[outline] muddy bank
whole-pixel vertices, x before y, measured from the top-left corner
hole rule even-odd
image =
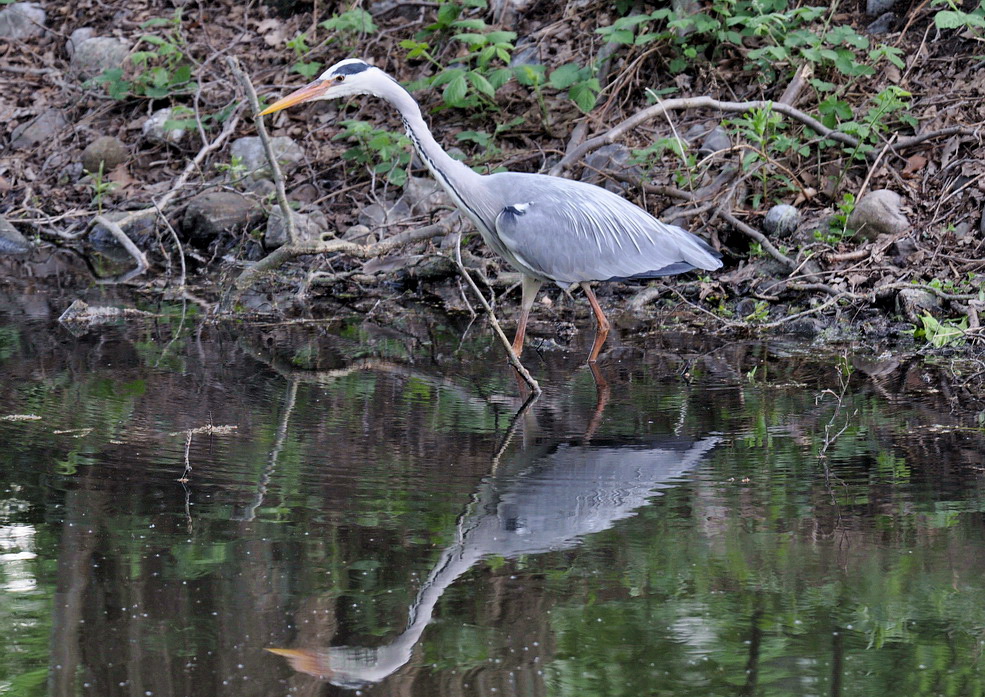
[[[897,6],[876,19],[858,4],[833,14],[830,8],[772,8],[786,29],[758,34],[756,9],[743,3],[697,8],[676,18],[588,2],[576,14],[557,4],[444,2],[437,6],[376,3],[363,10],[289,3],[245,7],[223,2],[172,7],[83,3],[70,12],[51,3],[8,5],[1,25],[18,50],[6,57],[0,110],[9,126],[0,167],[0,258],[9,288],[124,283],[154,301],[185,299],[209,313],[270,320],[358,313],[394,319],[422,304],[466,324],[482,311],[452,263],[460,239],[462,260],[509,327],[519,299],[518,276],[450,211],[450,204],[416,160],[389,107],[373,99],[317,105],[277,115],[267,123],[291,208],[290,224],[275,202],[275,179],[235,75],[234,57],[263,97],[282,95],[346,54],[372,58],[413,89],[442,145],[484,170],[545,171],[597,183],[700,235],[723,253],[725,269],[645,284],[604,284],[597,292],[623,338],[634,340],[672,327],[727,336],[791,335],[819,343],[890,341],[915,350],[953,348],[970,353],[980,340],[980,285],[984,167],[977,133],[983,117],[974,23],[956,25],[937,8]],[[566,349],[592,325],[586,304],[552,287],[535,306],[532,332],[542,350]]]

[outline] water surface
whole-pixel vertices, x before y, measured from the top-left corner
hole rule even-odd
[[[484,327],[450,327],[422,312],[382,326],[359,319],[301,326],[215,327],[168,307],[161,318],[70,330],[8,301],[0,315],[0,601],[0,693],[16,695],[629,695],[982,695],[985,682],[985,544],[982,433],[923,362],[856,353],[828,354],[781,342],[717,342],[666,334],[615,347],[601,367],[610,387],[600,393],[579,355],[531,351],[527,359],[546,389],[543,397],[523,410],[516,383]]]

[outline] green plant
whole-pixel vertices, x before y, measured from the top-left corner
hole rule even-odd
[[[319,27],[328,31],[331,35],[315,47],[308,46],[308,34],[303,32],[286,42],[286,46],[294,51],[296,61],[292,66],[292,71],[297,73],[310,80],[318,74],[323,66],[322,62],[315,60],[305,60],[314,50],[334,41],[340,41],[345,48],[351,48],[355,45],[352,40],[355,36],[376,32],[378,28],[370,14],[361,8],[353,8],[340,14],[335,14],[331,18],[320,23]]]
[[[774,111],[771,105],[766,108],[751,110],[747,113],[725,122],[736,127],[737,137],[749,142],[741,159],[743,170],[750,171],[755,167],[761,186],[761,191],[753,195],[753,208],[759,208],[770,196],[771,170],[764,166],[772,161],[775,156],[793,151],[802,156],[810,154],[807,145],[783,133],[787,126],[780,113]],[[784,190],[791,191],[795,190],[795,184],[783,173],[775,173],[771,176],[779,181]]]
[[[814,230],[814,237],[819,241],[834,246],[853,236],[855,231],[848,229],[848,219],[855,206],[855,196],[847,192],[843,194],[842,202],[838,204],[837,211],[829,219],[828,231]]]
[[[103,213],[103,198],[117,187],[116,183],[109,181],[104,178],[104,162],[100,161],[99,167],[96,172],[89,172],[89,180],[88,185],[91,191],[92,197],[92,204],[96,207],[99,214]]]
[[[686,189],[693,189],[698,180],[699,174],[697,156],[694,151],[687,149],[687,144],[675,136],[656,139],[650,146],[633,150],[627,164],[641,166],[645,171],[660,170],[660,160],[669,153],[673,154],[680,164],[671,168],[677,185]]]
[[[947,8],[936,11],[934,18],[935,26],[939,29],[967,29],[978,40],[982,39],[982,29],[985,29],[985,3],[979,2],[978,6],[970,11],[965,11],[962,5],[952,0],[933,0],[932,6]]]
[[[323,64],[318,61],[306,61],[302,60],[311,50],[307,43],[307,34],[303,32],[286,42],[286,46],[294,51],[295,55],[298,60],[293,64],[291,70],[301,75],[309,80],[318,74]]]
[[[790,6],[788,0],[714,0],[699,13],[679,15],[671,8],[662,8],[647,14],[635,14],[620,18],[611,25],[597,30],[607,41],[640,46],[655,43],[667,44],[672,49],[668,65],[671,72],[682,72],[703,56],[714,59],[724,52],[743,54],[746,60],[745,69],[758,72],[764,82],[775,81],[779,65],[790,68],[805,58],[823,70],[831,68],[851,78],[874,73],[871,63],[886,59],[902,68],[901,49],[882,45],[869,52],[869,39],[848,25],[827,29],[833,7]],[[810,25],[828,16],[826,23],[816,28]]]
[[[129,56],[133,69],[131,76],[122,68],[108,69],[92,80],[95,84],[106,84],[109,95],[115,99],[123,99],[129,96],[157,99],[194,92],[198,85],[192,81],[192,64],[186,53],[187,44],[182,33],[181,22],[183,18],[179,7],[171,18],[154,18],[139,25],[145,29],[158,27],[163,28],[162,35],[143,34],[137,44],[148,44],[148,50],[135,51]]]
[[[347,120],[340,123],[345,129],[332,138],[335,140],[348,139],[355,144],[343,153],[343,159],[367,166],[376,175],[385,175],[388,181],[397,186],[404,186],[408,177],[408,168],[411,160],[410,141],[405,135],[376,128],[367,122],[356,120]]]
[[[766,301],[758,301],[755,306],[752,312],[745,316],[743,319],[748,322],[762,322],[768,319],[769,311],[769,303]]]
[[[217,163],[214,168],[220,172],[225,173],[230,180],[240,180],[246,173],[246,166],[243,164],[242,157],[238,155],[232,155],[229,164]]]
[[[913,332],[914,338],[923,338],[936,349],[961,343],[968,329],[968,317],[964,316],[960,320],[950,319],[940,321],[929,314],[924,314],[919,317],[922,326],[914,328]]]
[[[587,113],[594,107],[601,89],[601,85],[592,68],[583,66],[576,63],[568,63],[551,72],[549,79],[550,85],[559,90],[567,90],[567,95],[582,111]]]

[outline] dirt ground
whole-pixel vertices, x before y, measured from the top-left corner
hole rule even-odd
[[[598,295],[627,328],[688,324],[706,331],[792,333],[819,340],[906,338],[917,328],[916,345],[940,348],[977,345],[983,336],[979,320],[985,183],[981,129],[985,111],[980,29],[941,27],[939,3],[898,2],[886,30],[871,29],[864,3],[849,2],[796,25],[759,31],[748,21],[729,23],[715,40],[684,31],[622,43],[597,32],[629,12],[654,11],[591,0],[464,4],[382,1],[366,6],[372,31],[322,23],[352,16],[353,7],[334,3],[128,2],[85,0],[75,3],[44,3],[46,32],[0,47],[0,144],[0,215],[31,242],[31,252],[2,260],[10,283],[123,282],[154,298],[190,297],[213,312],[291,316],[424,300],[456,314],[479,309],[450,264],[459,227],[438,199],[417,205],[394,221],[374,219],[366,209],[375,203],[389,209],[405,192],[388,166],[403,167],[399,120],[391,108],[372,97],[298,107],[267,118],[270,134],[294,139],[302,156],[285,177],[287,197],[300,213],[317,218],[324,242],[281,255],[269,274],[241,275],[272,249],[266,217],[276,206],[272,184],[240,178],[230,144],[257,131],[229,59],[236,58],[266,103],[307,82],[314,72],[350,55],[369,59],[406,85],[459,68],[484,75],[511,65],[495,54],[484,68],[457,33],[509,31],[513,65],[543,65],[543,81],[533,86],[511,78],[490,100],[472,82],[465,105],[455,105],[447,83],[413,90],[441,143],[488,170],[554,171],[614,187],[661,219],[686,226],[723,252],[724,269],[646,283],[606,284]],[[130,47],[121,76],[88,84],[67,53],[68,38],[83,27]],[[519,299],[518,276],[464,225],[463,258],[506,317]],[[191,228],[188,203],[205,192],[234,192],[255,206],[243,225],[209,234]],[[586,305],[551,287],[536,308],[533,332],[564,346],[573,326],[591,322]],[[823,135],[776,106],[753,112],[688,104],[624,127],[657,99],[706,97],[723,102],[780,102],[833,128]],[[149,267],[133,274],[135,257],[110,236],[94,240],[97,215],[159,208],[142,228],[126,230]],[[83,169],[83,151],[101,136],[115,136],[126,148],[123,162],[97,174]],[[868,193],[894,192],[884,218],[853,232],[844,220]],[[147,120],[166,107],[188,132],[178,143],[145,135]],[[612,130],[631,160],[595,158],[595,148],[577,149]],[[14,135],[54,109],[61,116],[38,143],[17,145]],[[764,226],[766,214],[778,202],[796,207],[800,220],[792,231]],[[572,91],[595,75],[600,91],[593,103],[580,102]],[[589,69],[573,87],[553,73],[567,64]],[[430,226],[435,234],[400,245],[374,245]],[[362,137],[342,122],[361,121],[378,130]],[[693,8],[711,17],[728,2],[704,2]],[[678,135],[690,143],[680,152],[658,146]],[[710,146],[705,138],[720,125],[726,140]],[[776,1],[767,6],[789,12],[806,8]],[[827,38],[807,55],[811,36]],[[410,175],[425,178],[427,171],[411,163]],[[412,54],[426,40],[428,59]],[[440,27],[452,15],[466,24]],[[650,27],[658,33],[667,27],[658,17]]]

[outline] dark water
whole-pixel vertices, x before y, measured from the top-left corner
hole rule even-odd
[[[41,319],[47,312],[7,306],[0,330],[0,694],[16,695],[422,695],[695,695],[982,695],[985,682],[985,543],[982,433],[974,417],[955,410],[953,391],[923,362],[853,353],[824,355],[785,343],[719,342],[662,334],[614,349],[601,367],[611,389],[600,396],[579,355],[530,352],[529,361],[547,392],[521,414],[517,386],[485,327],[447,327],[421,313],[380,325],[358,320],[301,327],[213,327],[181,314],[73,331]]]

